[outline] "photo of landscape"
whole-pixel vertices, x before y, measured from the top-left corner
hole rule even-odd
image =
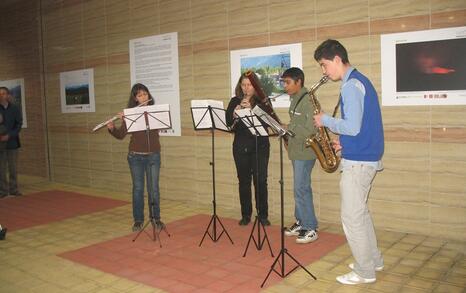
[[[76,105],[89,104],[90,99],[89,98],[89,85],[87,84],[80,84],[78,85],[66,85],[65,87],[66,101],[66,105]]]
[[[267,96],[274,96],[283,91],[283,86],[280,78],[283,73],[286,69],[290,68],[290,53],[289,52],[285,53],[273,55],[261,56],[244,57],[240,59],[241,69],[241,73],[251,70],[255,72],[258,76],[260,80],[263,89]]]

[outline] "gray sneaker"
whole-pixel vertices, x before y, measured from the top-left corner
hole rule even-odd
[[[299,221],[296,221],[291,227],[285,228],[285,235],[288,236],[297,236],[299,235],[299,231],[303,228],[302,227],[299,223]]]
[[[317,240],[318,238],[318,236],[317,231],[313,230],[301,230],[298,237],[297,236],[296,243],[298,243],[303,244],[313,242]]]

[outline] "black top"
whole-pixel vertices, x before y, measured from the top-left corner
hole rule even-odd
[[[235,134],[233,145],[236,146],[240,146],[246,148],[255,149],[255,137],[250,131],[244,123],[238,118],[234,118],[233,114],[235,109],[241,103],[242,97],[233,97],[230,101],[226,111],[226,118],[227,126],[232,128],[232,130]],[[270,145],[268,136],[259,136],[257,142],[259,148]],[[267,129],[267,125],[265,122],[261,121],[262,126]]]
[[[22,126],[23,120],[21,111],[17,105],[11,103],[8,103],[7,107],[0,105],[0,113],[3,117],[4,121],[3,123],[6,128],[7,134],[9,135],[9,139],[6,146],[7,149],[16,149],[20,147],[19,134]]]

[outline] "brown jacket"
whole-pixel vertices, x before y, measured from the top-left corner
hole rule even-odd
[[[158,130],[150,130],[147,136],[146,131],[139,131],[130,133],[131,136],[129,146],[129,152],[148,153],[160,153],[161,147],[159,138],[159,134]],[[115,127],[112,131],[109,130],[110,134],[116,138],[121,140],[128,134],[126,124],[124,120],[119,128]],[[148,143],[148,137],[149,135],[149,146]]]

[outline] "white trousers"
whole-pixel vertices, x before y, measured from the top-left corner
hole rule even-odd
[[[373,224],[367,204],[368,197],[376,171],[375,167],[362,164],[356,164],[342,169],[340,182],[341,202],[341,218],[344,231],[355,261],[354,266],[354,271],[363,278],[375,278],[375,266],[383,266],[383,258],[377,246],[377,242]]]

